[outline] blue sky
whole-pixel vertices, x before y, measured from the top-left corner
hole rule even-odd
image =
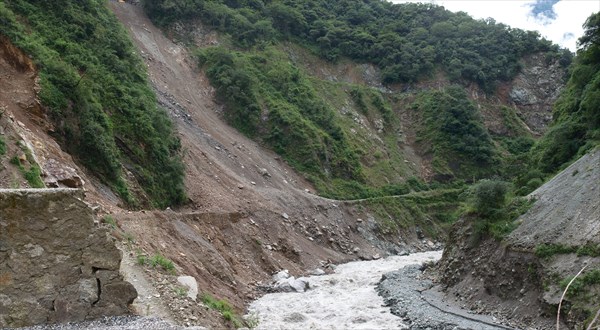
[[[442,6],[451,11],[463,11],[478,19],[491,17],[497,21],[513,27],[529,30],[536,30],[544,37],[556,43],[573,51],[576,51],[576,41],[583,33],[582,25],[588,16],[595,12],[600,11],[600,0],[487,0],[483,1],[467,0],[390,0],[394,3],[415,2],[433,3]]]

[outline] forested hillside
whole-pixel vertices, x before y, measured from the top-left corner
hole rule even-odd
[[[335,60],[343,55],[359,62],[372,62],[382,68],[384,81],[388,83],[403,82],[414,82],[442,67],[453,81],[467,80],[475,82],[491,93],[497,83],[513,78],[520,68],[519,61],[524,55],[540,52],[550,52],[549,56],[563,56],[565,65],[570,61],[569,51],[560,51],[548,41],[542,40],[536,32],[520,30],[496,23],[492,20],[475,20],[465,13],[453,13],[439,6],[430,4],[411,4],[395,5],[385,1],[372,0],[364,1],[252,1],[150,0],[144,2],[150,16],[164,25],[177,21],[200,18],[202,22],[230,35],[237,46],[246,47],[270,43],[276,40],[293,40],[312,48],[326,59]]]
[[[193,47],[193,37],[182,32],[181,26],[192,26],[199,22],[220,33],[220,45],[197,50],[198,65],[206,72],[220,99],[226,106],[224,115],[231,125],[276,151],[313,182],[322,195],[339,198],[354,198],[385,195],[406,190],[403,182],[412,177],[424,177],[444,182],[475,179],[506,174],[514,175],[513,169],[522,167],[525,155],[533,141],[512,107],[493,108],[485,104],[511,133],[507,135],[491,135],[485,126],[480,103],[476,105],[469,93],[475,89],[493,98],[500,85],[510,83],[521,70],[523,57],[541,53],[546,63],[559,63],[563,68],[569,65],[572,54],[543,39],[536,33],[514,29],[490,20],[475,20],[464,13],[452,13],[439,6],[428,4],[410,4],[396,5],[383,1],[274,1],[185,1],[149,0],[144,2],[147,14],[166,29],[178,25],[176,36]],[[378,81],[369,83],[340,83],[335,77],[319,76],[315,67],[349,61],[353,63],[369,63],[379,68]],[[414,142],[418,144],[418,152],[427,164],[418,165],[401,149]],[[439,81],[440,90],[417,86],[424,81]],[[401,114],[408,111],[409,121],[400,121]],[[408,140],[412,131],[416,134],[416,141]],[[377,138],[365,130],[377,131]],[[427,168],[425,175],[419,166]]]
[[[579,40],[577,56],[570,70],[570,78],[565,89],[560,98],[555,104],[553,116],[553,124],[548,132],[532,151],[533,167],[543,173],[551,174],[562,168],[568,163],[581,156],[600,143],[600,13],[596,13],[588,18],[584,26],[586,34]]]
[[[163,206],[180,203],[184,200],[183,179],[183,168],[178,154],[180,147],[166,113],[157,107],[155,95],[148,84],[145,69],[126,33],[102,0],[82,1],[31,1],[12,0],[0,2],[0,33],[10,38],[13,43],[32,57],[39,70],[40,99],[49,111],[49,115],[55,127],[55,136],[67,151],[74,155],[90,170],[113,188],[130,206],[142,202],[132,192],[124,170],[130,171],[149,197],[152,205]]]

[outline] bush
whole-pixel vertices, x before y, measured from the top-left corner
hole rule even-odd
[[[507,198],[507,194],[509,190],[509,184],[503,181],[487,180],[478,181],[478,183],[471,187],[471,201],[474,211],[481,216],[488,218],[492,218],[499,215],[498,214],[506,204]]]

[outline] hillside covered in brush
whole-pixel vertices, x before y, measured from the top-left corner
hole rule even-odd
[[[515,105],[505,101],[497,101],[500,88],[511,84],[526,64],[523,59],[537,56],[545,66],[555,65],[563,69],[569,65],[572,55],[540,37],[536,32],[514,29],[490,20],[476,20],[464,13],[453,13],[439,6],[428,4],[410,4],[396,5],[382,1],[199,1],[148,0],[143,3],[149,16],[183,42],[195,47],[194,25],[200,24],[219,33],[217,45],[197,48],[198,65],[205,70],[220,99],[226,106],[224,116],[231,125],[276,151],[314,183],[321,194],[338,198],[355,198],[402,193],[407,178],[418,177],[444,182],[505,175],[522,164],[523,156],[534,142]],[[347,79],[334,74],[322,74],[340,67],[351,68],[360,78]],[[500,121],[501,133],[490,129],[492,121]],[[371,79],[364,79],[366,67],[376,71]],[[417,155],[411,155],[409,148],[417,149]]]
[[[39,71],[40,100],[47,110],[54,127],[53,134],[66,150],[73,155],[99,178],[110,186],[130,205],[148,204],[162,206],[181,203],[184,199],[183,182],[183,169],[179,154],[180,149],[179,142],[173,131],[171,122],[164,110],[157,108],[156,97],[148,83],[145,69],[126,33],[102,0],[86,1],[11,1],[0,2],[0,34],[4,35],[32,58]],[[143,193],[134,194],[131,187],[140,185],[143,189]]]

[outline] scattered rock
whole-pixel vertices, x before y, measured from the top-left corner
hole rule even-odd
[[[272,278],[273,282],[277,282],[281,280],[286,279],[290,277],[289,272],[287,269],[285,269],[275,274]]]
[[[319,276],[327,274],[325,272],[325,271],[319,268],[317,268],[312,271],[311,272],[310,274],[315,276]]]
[[[270,173],[268,172],[266,168],[259,168],[258,171],[259,174],[265,177],[271,177]]]
[[[286,322],[293,323],[298,323],[305,322],[307,319],[307,317],[300,313],[294,312],[284,317],[284,321]]]
[[[282,216],[283,218],[287,220],[288,218],[289,220],[289,215],[287,213],[283,213]]]
[[[196,301],[198,293],[198,287],[197,282],[195,278],[191,276],[180,276],[177,278],[177,282],[184,286],[188,289],[187,294],[188,297],[195,301]]]

